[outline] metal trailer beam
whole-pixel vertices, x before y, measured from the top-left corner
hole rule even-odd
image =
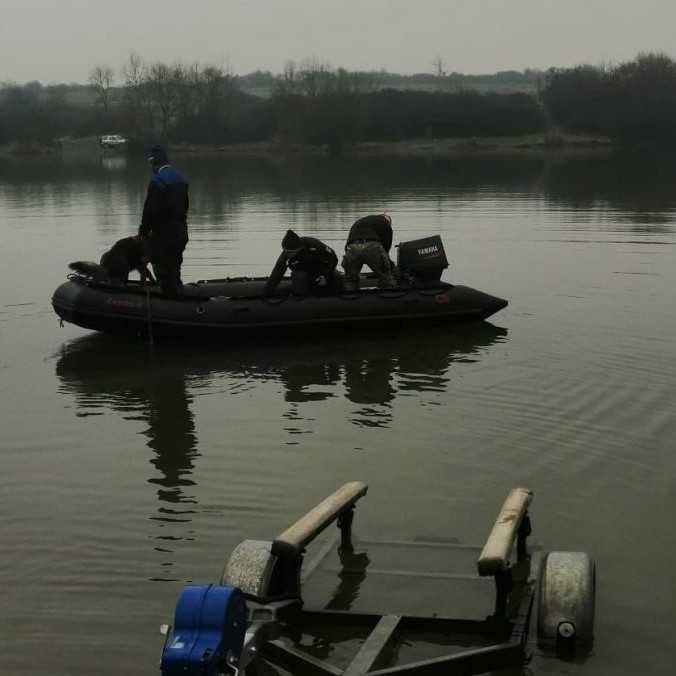
[[[512,639],[516,628],[514,623],[499,619],[473,620],[450,618],[442,616],[438,617],[408,616],[400,616],[399,628],[402,632],[410,630],[424,632],[436,632],[449,635],[458,634],[478,635],[493,638],[498,642]],[[348,611],[320,610],[302,610],[292,611],[284,618],[291,626],[305,628],[327,626],[335,627],[346,626],[356,629],[372,631],[384,615],[371,613],[355,613]]]
[[[448,676],[450,668],[454,676],[466,676],[485,672],[504,667],[509,662],[518,662],[522,654],[522,647],[520,643],[504,643],[493,646],[465,651],[458,654],[450,655],[379,670],[368,672],[368,676]]]
[[[523,659],[534,595],[534,588],[531,582],[524,582],[522,593],[513,622],[504,622],[497,618],[485,621],[462,620],[450,618],[433,618],[351,613],[347,611],[302,610],[295,616],[303,626],[342,625],[370,629],[370,634],[353,660],[345,671],[277,640],[266,642],[262,648],[262,656],[300,676],[414,676],[446,676],[451,668],[455,676],[476,674],[516,663]],[[397,630],[404,634],[407,630],[436,631],[451,635],[457,632],[492,637],[501,642],[494,645],[471,649],[457,653],[397,666],[369,671],[380,657]]]
[[[345,671],[343,676],[361,676],[369,672],[383,652],[396,630],[401,617],[394,615],[387,615],[382,617],[365,642],[360,649],[356,656]]]
[[[343,676],[343,670],[316,658],[304,652],[287,645],[277,639],[266,642],[261,649],[262,656],[272,664],[282,666],[295,675],[310,676]]]
[[[495,613],[484,620],[466,620],[449,618],[388,615],[329,610],[296,610],[280,613],[280,618],[292,631],[292,637],[325,626],[348,626],[364,635],[366,639],[345,669],[332,665],[280,639],[266,641],[260,648],[260,658],[287,669],[297,676],[446,676],[450,671],[456,676],[467,676],[502,668],[510,664],[518,664],[524,657],[534,597],[534,587],[525,542],[532,529],[526,508],[533,494],[525,489],[515,489],[518,493],[519,523],[503,517],[504,507],[496,523],[501,529],[499,538],[491,536],[478,562],[480,576],[493,576],[497,587]],[[286,549],[292,550],[300,561],[306,544],[337,517],[341,533],[341,551],[352,551],[351,528],[354,504],[366,491],[366,484],[354,482],[344,486],[280,535],[273,544],[283,555]],[[453,635],[475,636],[493,644],[468,649],[438,657],[383,668],[385,653],[396,635],[404,640],[417,631],[432,631],[450,639]],[[303,582],[312,574],[335,546],[336,538],[332,538],[323,547],[302,576]],[[467,576],[448,573],[416,573],[418,577],[467,580]],[[384,570],[378,572],[395,576],[411,576],[412,570]],[[517,545],[517,563],[511,566],[508,558],[515,540]],[[347,566],[340,570],[349,574],[354,570]],[[445,543],[433,543],[434,547],[445,547]],[[488,546],[494,539],[497,544],[492,549]],[[390,544],[409,545],[402,541]]]

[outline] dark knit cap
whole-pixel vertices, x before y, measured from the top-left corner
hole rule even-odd
[[[169,160],[166,150],[160,145],[155,144],[151,147],[147,154],[147,160],[155,164],[167,164]]]
[[[283,239],[282,240],[282,245],[283,249],[288,250],[296,250],[302,247],[301,246],[300,238],[293,230],[288,230]]]

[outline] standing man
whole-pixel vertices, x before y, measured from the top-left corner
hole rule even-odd
[[[391,216],[385,214],[377,214],[363,217],[354,222],[349,233],[342,263],[345,273],[345,290],[357,290],[359,286],[359,277],[362,266],[366,264],[376,275],[378,279],[378,285],[382,288],[391,288],[396,286],[396,281],[392,272],[392,264],[389,257],[393,236]]]
[[[151,260],[163,294],[172,298],[180,297],[183,292],[180,270],[183,259],[183,252],[188,241],[188,234],[186,217],[189,205],[188,184],[184,177],[170,164],[167,154],[162,146],[156,145],[151,148],[147,158],[152,168],[153,176],[148,186],[139,233],[140,237],[149,237]]]

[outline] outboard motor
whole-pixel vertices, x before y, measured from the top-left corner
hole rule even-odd
[[[246,629],[247,609],[243,594],[239,589],[227,586],[209,585],[189,585],[184,587],[177,603],[173,628],[169,631],[162,654],[161,665],[162,676],[214,676],[224,674],[236,674]]]
[[[433,285],[439,282],[443,270],[448,267],[448,263],[441,238],[438,234],[430,237],[400,243],[398,247],[397,264],[401,277],[425,285]]]

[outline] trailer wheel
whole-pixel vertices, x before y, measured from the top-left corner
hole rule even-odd
[[[221,577],[221,584],[237,587],[246,595],[258,598],[264,598],[268,596],[270,583],[276,558],[271,552],[271,541],[245,540],[240,543],[233,551],[224,568]]]
[[[590,648],[593,641],[593,631],[595,607],[596,570],[594,561],[585,552],[551,552],[546,555],[541,567],[538,609],[538,641],[543,644],[553,646],[560,652],[569,652],[580,646]]]

